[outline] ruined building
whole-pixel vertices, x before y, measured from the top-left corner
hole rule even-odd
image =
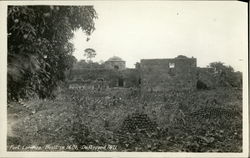
[[[119,57],[115,56],[110,58],[104,63],[105,68],[107,69],[111,69],[122,70],[126,69],[126,62]]]
[[[195,87],[196,85],[196,58],[188,58],[184,56],[178,56],[178,57],[171,59],[145,59],[141,60],[140,66],[141,78],[142,89],[148,91],[162,91],[172,89],[190,89]]]
[[[119,57],[114,56],[110,58],[104,63],[102,67],[94,68],[73,68],[70,73],[68,78],[69,88],[72,89],[103,89],[115,87],[127,87],[125,88],[131,87],[138,86],[136,82],[137,82],[139,77],[140,76],[135,73],[139,70],[134,69],[130,69],[126,68],[126,62]],[[134,78],[137,77],[136,79]]]
[[[203,81],[212,87],[213,81],[209,72],[208,68],[198,68],[196,58],[189,58],[185,56],[180,55],[175,58],[163,59],[142,59],[141,62],[136,64],[136,68],[132,69],[126,68],[126,62],[119,57],[115,56],[109,59],[104,63],[102,68],[91,68],[73,69],[69,76],[69,88],[73,89],[77,88],[84,89],[105,89],[115,87],[122,87],[127,88],[132,87],[136,87],[141,89],[141,91],[165,91],[173,89],[195,89],[198,81]]]

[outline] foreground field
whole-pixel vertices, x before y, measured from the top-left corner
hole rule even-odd
[[[194,152],[242,152],[242,95],[241,90],[235,89],[218,88],[218,89],[199,91],[171,91],[163,93],[154,93],[140,94],[140,92],[134,89],[114,89],[101,92],[97,91],[66,90],[59,95],[57,99],[53,100],[36,100],[24,101],[21,103],[8,103],[8,150],[13,151],[31,151],[35,150],[50,151],[143,151],[152,151],[175,152],[179,151]]]

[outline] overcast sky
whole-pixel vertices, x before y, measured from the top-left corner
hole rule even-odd
[[[201,67],[207,66],[210,62],[221,61],[227,65],[231,65],[237,70],[242,71],[242,64],[244,61],[244,53],[247,54],[247,4],[242,2],[218,1],[204,2],[178,1],[180,2],[166,1],[151,2],[147,1],[142,2],[138,1],[133,2],[129,1],[124,1],[116,2],[108,2],[96,3],[94,7],[99,17],[96,21],[96,29],[90,37],[87,43],[86,36],[81,30],[75,32],[75,35],[72,41],[75,47],[75,51],[73,55],[79,60],[84,59],[83,53],[85,48],[92,48],[96,50],[97,55],[94,61],[106,60],[114,55],[120,57],[126,61],[127,67],[134,67],[134,64],[142,59],[157,58],[173,58],[179,55],[184,55],[197,58],[197,65]]]

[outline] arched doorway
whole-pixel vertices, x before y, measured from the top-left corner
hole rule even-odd
[[[119,78],[118,81],[118,85],[119,87],[123,87],[124,85],[124,79],[123,78]]]
[[[119,66],[115,65],[114,68],[114,69],[119,70]]]

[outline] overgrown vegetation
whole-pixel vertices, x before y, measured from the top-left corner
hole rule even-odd
[[[209,67],[214,69],[214,76],[218,82],[219,88],[207,90],[175,90],[164,92],[140,93],[140,89],[133,88],[129,89],[123,88],[117,88],[98,91],[70,90],[64,87],[59,91],[54,91],[65,78],[65,72],[71,69],[76,60],[72,55],[73,47],[69,40],[73,35],[73,31],[80,28],[89,36],[94,29],[94,19],[98,17],[93,6],[8,6],[8,114],[8,150],[13,151],[42,150],[56,151],[60,150],[79,151],[96,151],[96,149],[81,148],[85,146],[96,146],[115,145],[114,151],[162,151],[170,152],[174,151],[201,152],[242,152],[242,74],[219,62],[211,63]],[[102,64],[80,61],[75,66],[81,68],[103,68]],[[199,83],[198,88],[207,89],[205,83]],[[91,50],[88,59],[93,58],[93,50]],[[138,78],[132,78],[132,73],[129,77],[136,83]],[[45,148],[49,145],[63,148]],[[88,77],[95,77],[90,72]],[[42,148],[25,148],[29,146]],[[18,146],[19,145],[23,148],[12,148]],[[107,149],[98,149],[99,152]],[[110,72],[109,76],[115,75]],[[73,148],[66,148],[73,145]]]
[[[178,91],[174,90],[167,93],[150,93],[141,95],[130,90],[119,89],[107,91],[83,91],[65,90],[55,101],[47,100],[34,100],[15,105],[9,104],[8,110],[10,115],[14,109],[19,121],[13,127],[16,137],[9,137],[8,146],[11,151],[11,145],[32,145],[44,147],[47,145],[67,146],[72,144],[76,145],[73,151],[89,151],[80,147],[92,145],[96,146],[115,145],[117,151],[158,151],[171,152],[175,151],[200,152],[242,152],[242,95],[240,90],[229,88],[220,88],[220,89],[200,91]]]
[[[221,62],[211,62],[208,67],[213,69],[214,71],[214,79],[215,77],[217,81],[219,86],[228,87],[242,87],[242,73],[238,71],[236,73],[232,66],[223,65],[225,64]]]
[[[76,58],[72,54],[74,49],[72,43],[68,42],[73,36],[73,31],[81,28],[89,36],[95,28],[94,25],[94,19],[98,17],[93,7],[94,6],[8,6],[8,22],[7,20],[8,28],[8,100],[17,100],[21,98],[27,98],[36,96],[40,98],[50,98],[54,96],[53,91],[65,77],[65,72],[71,68],[76,61]]]

